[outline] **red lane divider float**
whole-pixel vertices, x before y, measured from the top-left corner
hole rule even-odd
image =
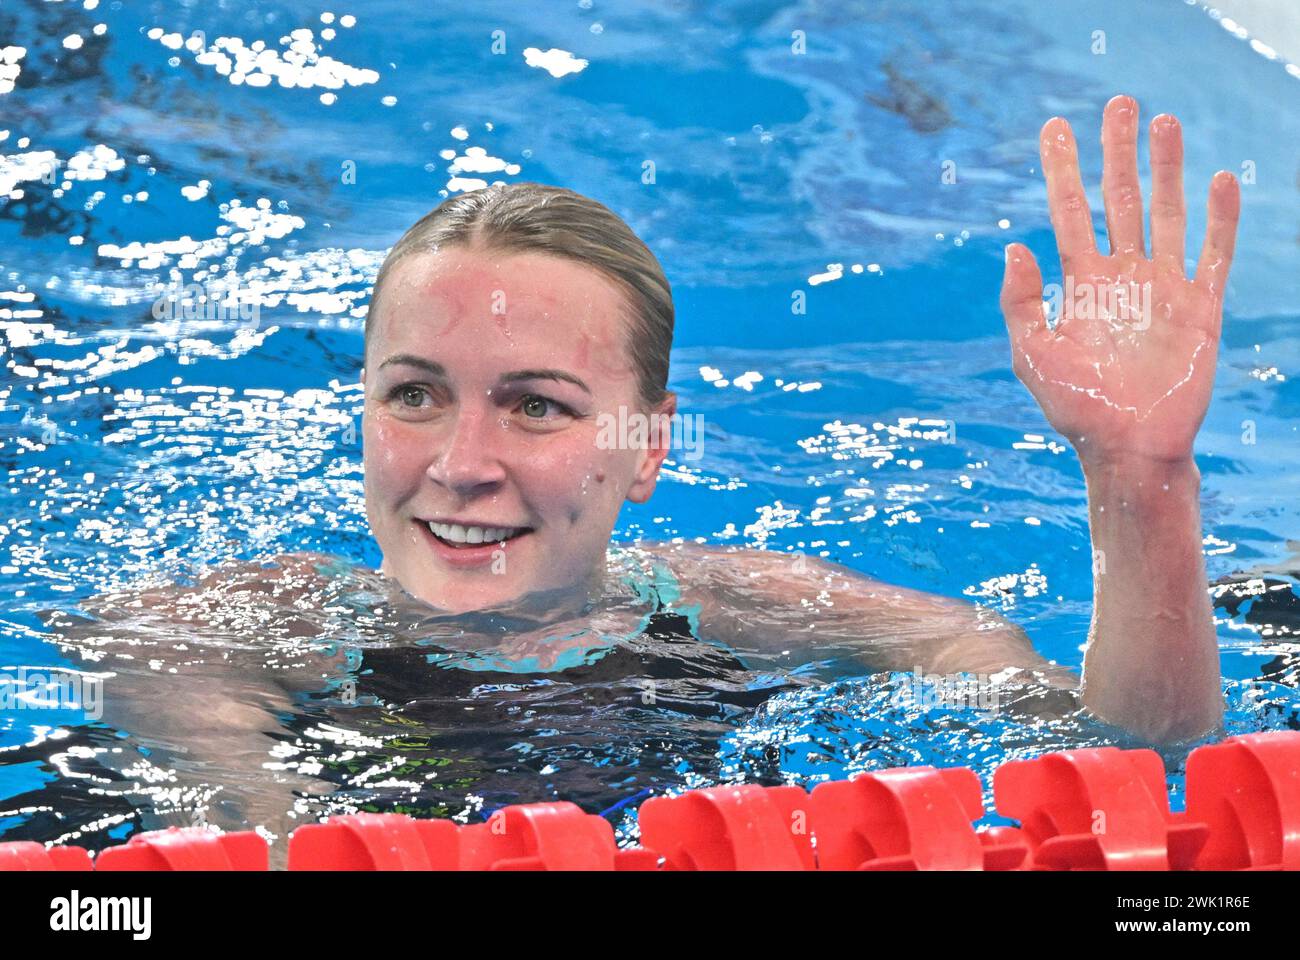
[[[612,825],[601,817],[587,814],[570,802],[509,806],[494,812],[485,823],[462,827],[448,820],[416,820],[401,814],[363,814],[331,818],[324,823],[304,826],[293,832],[289,845],[289,870],[599,870],[656,869],[658,856],[643,850],[619,850],[616,845]]]
[[[289,870],[1083,870],[1300,869],[1300,731],[1239,736],[1192,751],[1186,768],[1186,812],[1170,812],[1162,760],[1154,751],[1093,748],[1047,754],[1034,760],[1005,762],[993,774],[996,811],[1021,825],[975,830],[972,823],[983,817],[980,779],[969,769],[904,768],[864,773],[806,791],[797,787],[724,786],[646,800],[638,813],[643,847],[618,849],[610,822],[565,802],[506,806],[480,824],[462,826],[446,820],[415,820],[400,814],[357,814],[299,827],[288,840]],[[128,843],[101,851],[92,863],[95,870],[267,870],[269,848],[256,832],[219,834],[194,827],[135,835]],[[90,870],[92,857],[82,848],[0,842],[0,870]]]
[[[1242,735],[1192,752],[1187,765],[1187,818],[1207,824],[1209,837],[1195,865],[1197,869],[1242,869],[1299,870],[1300,862],[1300,733]]]
[[[638,818],[643,846],[665,856],[665,870],[814,870],[815,866],[809,822],[810,796],[803,788],[742,785],[695,790],[671,798],[650,798],[639,807]]]
[[[1000,814],[1021,821],[1023,834],[1031,845],[1033,866],[1040,869],[1145,870],[1189,870],[1208,835],[1207,825],[1171,815],[1165,784],[1165,770],[1160,756],[1152,750],[1123,750],[1107,747],[1061,752],[1026,761],[1009,761],[996,769],[993,780],[996,809]]]
[[[1012,870],[1025,860],[1029,847],[1014,827],[977,833],[971,822],[983,817],[980,779],[967,768],[939,769],[924,767],[893,769],[859,775],[844,781],[822,783],[812,790],[811,803],[816,832],[819,869],[910,870]]]
[[[35,842],[9,842],[0,844],[0,871],[88,871],[92,870],[92,861],[89,852],[82,848],[72,847],[45,846]]]
[[[264,871],[268,869],[268,848],[265,839],[252,831],[223,834],[215,833],[202,828],[174,828],[134,836],[124,845],[108,848],[100,852],[93,863],[96,871],[178,871],[183,870]]]

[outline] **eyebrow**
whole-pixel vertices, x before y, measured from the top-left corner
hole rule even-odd
[[[499,383],[509,383],[532,380],[548,380],[565,382],[575,385],[589,395],[593,392],[581,379],[565,371],[556,369],[523,369],[505,373],[499,379]],[[447,379],[446,368],[435,361],[412,354],[397,354],[388,358],[380,365],[380,369],[393,365],[404,365],[416,367],[425,370],[435,377]]]

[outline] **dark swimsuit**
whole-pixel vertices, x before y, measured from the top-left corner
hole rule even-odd
[[[372,695],[392,705],[435,698],[450,700],[474,696],[495,685],[514,686],[545,682],[582,684],[640,680],[720,679],[750,673],[728,648],[701,641],[694,635],[689,617],[662,607],[651,614],[638,635],[589,652],[577,663],[548,670],[494,670],[490,668],[458,669],[455,661],[466,656],[434,646],[369,647],[361,651],[361,662],[356,681],[356,696]]]
[[[467,798],[481,798],[485,812],[510,803],[569,800],[594,813],[615,809],[637,794],[681,786],[692,770],[708,779],[718,776],[719,743],[771,696],[799,684],[752,672],[727,648],[700,640],[693,632],[691,619],[656,598],[655,608],[637,634],[579,657],[574,664],[551,670],[491,669],[490,660],[460,670],[466,655],[430,645],[364,648],[355,678],[355,704],[343,707],[337,690],[311,697],[293,727],[306,732],[310,720],[384,742],[345,753],[316,735],[310,751],[322,765],[316,775],[337,784],[335,798],[367,810],[409,812],[417,816],[453,816],[465,809]],[[375,790],[375,781],[356,774],[377,767],[404,787]]]
[[[446,651],[432,644],[401,648],[378,647],[362,649],[358,694],[369,691],[389,703],[399,703],[411,693],[409,681],[424,672],[442,697],[452,692],[445,687],[462,686],[467,694],[494,682],[516,684],[550,678],[557,682],[604,683],[632,678],[647,680],[730,677],[749,672],[728,648],[700,640],[695,633],[689,606],[683,613],[670,607],[682,595],[676,577],[666,565],[655,561],[651,569],[625,581],[641,601],[654,606],[637,633],[601,648],[572,647],[561,652],[558,662],[548,669],[530,669],[527,661],[498,660],[489,652],[479,655]],[[458,682],[445,675],[450,673],[463,675]],[[401,679],[397,684],[386,682],[384,678]]]

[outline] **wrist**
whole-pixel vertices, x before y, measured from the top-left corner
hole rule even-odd
[[[1083,470],[1090,491],[1123,496],[1127,499],[1166,499],[1171,495],[1187,494],[1199,495],[1200,473],[1190,452],[1186,457],[1167,458],[1138,454],[1126,454],[1083,461]]]
[[[1136,450],[1119,450],[1105,451],[1081,450],[1076,444],[1075,449],[1085,474],[1121,474],[1138,476],[1185,473],[1196,468],[1193,453],[1189,448],[1185,453],[1153,453]]]

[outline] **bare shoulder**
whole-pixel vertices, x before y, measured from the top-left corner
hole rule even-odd
[[[659,545],[650,549],[671,569],[680,586],[682,602],[699,606],[701,622],[724,636],[743,633],[752,640],[770,631],[776,644],[787,644],[790,634],[814,630],[823,635],[846,632],[860,635],[866,631],[914,632],[925,627],[935,631],[967,624],[973,608],[962,601],[888,584],[819,557],[803,554],[691,543]]]
[[[742,589],[753,599],[800,604],[800,600],[852,595],[857,604],[919,615],[938,611],[971,610],[971,605],[963,600],[887,583],[835,562],[805,554],[696,543],[654,544],[649,548],[666,563],[684,586],[699,585],[721,590]]]
[[[1059,670],[1037,655],[1024,631],[994,610],[962,599],[886,583],[822,558],[793,553],[683,543],[648,546],[671,569],[680,585],[683,603],[698,605],[702,626],[733,645],[788,650],[837,644],[854,649],[863,662],[880,669],[909,669],[917,663],[941,672],[962,670],[993,671],[1009,666]]]
[[[127,587],[93,596],[80,604],[84,610],[101,619],[114,620],[135,617],[145,613],[155,613],[192,623],[194,613],[211,609],[221,599],[229,600],[263,594],[281,600],[291,600],[305,593],[320,583],[330,565],[339,563],[341,559],[325,554],[305,551],[278,554],[262,560],[246,561],[229,561],[205,568],[193,584],[167,583],[136,587]]]

